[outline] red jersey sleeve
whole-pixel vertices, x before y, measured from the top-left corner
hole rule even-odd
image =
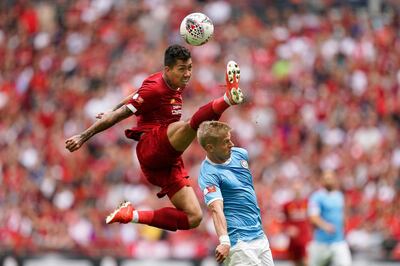
[[[157,103],[158,103],[161,96],[159,90],[155,89],[154,85],[156,85],[156,83],[148,80],[143,83],[141,87],[136,94],[134,94],[130,100],[126,103],[126,106],[137,116],[142,114],[147,113],[154,109],[158,106]]]

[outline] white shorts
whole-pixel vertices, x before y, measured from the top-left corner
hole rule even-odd
[[[267,238],[260,238],[252,241],[244,242],[239,240],[236,245],[231,248],[229,255],[224,262],[225,266],[270,266],[274,266],[272,255]]]
[[[350,250],[347,243],[345,241],[328,244],[313,241],[310,243],[309,250],[309,266],[320,266],[324,265],[339,266],[351,266],[352,262]],[[332,264],[328,264],[329,261]]]

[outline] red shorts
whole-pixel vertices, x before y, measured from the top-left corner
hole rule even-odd
[[[306,257],[306,250],[307,242],[302,241],[298,241],[291,239],[290,243],[289,244],[288,250],[290,258],[295,261],[300,260]]]
[[[181,156],[183,152],[176,151],[169,142],[167,134],[167,126],[158,126],[147,132],[142,135],[136,148],[137,154],[141,167],[141,169],[148,181],[152,184],[160,187],[161,191],[156,195],[160,198],[166,195],[170,198],[183,187],[189,186],[188,173],[184,168],[184,164]]]

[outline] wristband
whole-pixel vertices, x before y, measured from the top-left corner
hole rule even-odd
[[[231,246],[229,236],[227,235],[221,235],[219,238],[220,244],[222,244],[226,245]]]

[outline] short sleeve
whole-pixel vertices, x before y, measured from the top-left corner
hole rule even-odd
[[[155,82],[147,82],[145,81],[140,88],[137,93],[133,95],[131,99],[126,103],[126,106],[136,115],[140,115],[144,113],[148,113],[150,111],[154,109],[158,106],[160,95],[157,89],[158,88],[154,88]]]
[[[216,200],[223,200],[223,199],[220,188],[220,184],[218,176],[214,174],[206,173],[203,168],[200,172],[200,175],[198,179],[199,186],[201,189],[203,193],[205,203],[208,205],[215,201]]]

